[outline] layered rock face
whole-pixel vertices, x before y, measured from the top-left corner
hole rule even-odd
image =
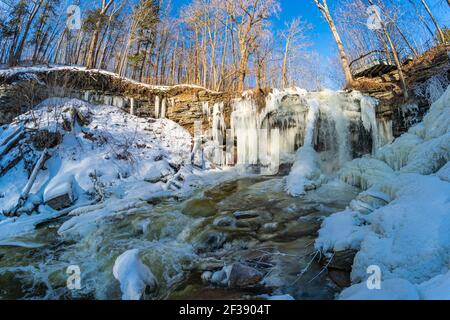
[[[34,67],[30,68],[19,68],[0,71],[0,125],[9,123],[18,115],[27,111],[47,98],[52,97],[66,97],[82,99],[95,104],[108,104],[127,110],[133,109],[135,114],[145,116],[160,118],[168,118],[183,126],[192,133],[194,121],[201,120],[205,103],[213,104],[218,101],[225,102],[230,100],[229,95],[208,90],[198,86],[188,85],[166,86],[152,86],[122,78],[112,73],[96,70],[87,70],[83,68],[69,67]],[[205,127],[209,126],[205,122]]]
[[[420,122],[432,103],[436,101],[444,92],[447,87],[450,83],[450,45],[445,45],[439,47],[433,48],[421,56],[403,66],[405,78],[409,93],[409,100],[405,102],[402,92],[398,72],[395,70],[389,73],[373,78],[367,78],[365,77],[356,79],[355,89],[363,93],[374,97],[381,102],[377,111],[377,118],[386,121],[392,121],[393,131],[394,137],[398,137],[407,131],[414,124]]]

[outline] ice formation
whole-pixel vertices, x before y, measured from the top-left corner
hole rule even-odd
[[[113,270],[114,277],[119,281],[122,293],[122,300],[140,300],[146,288],[149,287],[151,292],[157,288],[157,282],[155,277],[149,268],[144,264],[142,262],[139,257],[139,249],[134,249],[125,252],[116,259]]]
[[[450,248],[450,184],[448,178],[450,153],[450,86],[441,97],[433,103],[423,122],[415,126],[391,144],[383,147],[377,152],[376,159],[368,157],[351,161],[339,172],[339,176],[343,181],[366,190],[352,203],[346,211],[335,214],[324,220],[315,248],[324,252],[329,252],[353,249],[358,251],[354,260],[351,276],[353,286],[342,292],[340,299],[426,299],[441,298],[450,299],[450,290],[445,285],[449,282]],[[382,272],[382,290],[368,290],[365,282],[368,276],[366,270],[371,265],[378,265]]]

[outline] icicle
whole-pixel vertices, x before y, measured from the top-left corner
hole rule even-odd
[[[167,98],[164,97],[162,100],[161,109],[161,113],[160,117],[163,119],[167,118],[166,117],[167,107]]]
[[[393,131],[392,120],[388,120],[383,118],[380,118],[377,123],[379,135],[379,139],[378,143],[379,147],[380,148],[385,145],[392,142],[394,140]]]
[[[130,114],[133,115],[135,114],[135,102],[134,98],[131,98],[130,105]]]
[[[155,98],[155,118],[159,118],[160,110],[160,98],[161,97],[157,96]]]
[[[371,132],[372,138],[372,154],[375,154],[377,150],[381,147],[381,143],[379,135],[377,122],[376,115],[376,107],[378,106],[378,102],[375,98],[364,96],[361,100],[361,117],[364,127],[367,132]]]
[[[309,101],[309,109],[307,117],[306,122],[305,136],[303,145],[313,146],[314,133],[316,125],[318,115],[319,111],[319,103],[318,101],[314,99]]]
[[[218,103],[213,106],[213,112],[212,131],[211,133],[214,146],[214,161],[216,165],[221,165],[225,164],[223,152],[223,145],[225,130],[225,123],[223,113],[223,108],[224,104],[223,103]]]
[[[205,114],[208,118],[210,116],[209,103],[210,102],[205,101],[207,102],[202,102],[202,112],[204,116]]]

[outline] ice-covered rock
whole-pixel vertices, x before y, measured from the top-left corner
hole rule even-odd
[[[122,300],[140,300],[147,287],[149,287],[149,292],[154,292],[157,288],[158,285],[155,277],[149,268],[143,263],[139,257],[139,250],[135,249],[124,252],[116,260],[113,269],[114,276],[120,283],[122,294]]]
[[[396,175],[392,169],[384,162],[371,158],[367,157],[363,157],[349,162],[340,170],[338,174],[341,180],[351,185],[361,188],[365,190],[378,183],[395,178]]]

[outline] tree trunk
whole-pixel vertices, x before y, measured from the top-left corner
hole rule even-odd
[[[322,0],[323,3],[319,3],[319,0],[314,0],[317,6],[322,13],[330,28],[336,43],[337,44],[341,62],[343,69],[347,87],[351,87],[353,84],[353,77],[350,68],[348,59],[340,36],[335,25],[334,21],[331,16],[328,8],[326,0]]]
[[[443,32],[440,27],[431,11],[428,6],[425,0],[421,0],[421,1],[427,12],[430,16],[432,20],[435,25],[437,32],[438,32],[439,42],[443,44],[445,43],[445,38]]]
[[[26,39],[27,39],[30,28],[33,21],[41,6],[43,2],[43,0],[37,0],[34,5],[34,6],[26,23],[25,29],[22,37],[16,50],[15,51],[13,59],[10,61],[10,65],[15,66],[20,62],[22,54]]]
[[[287,87],[288,86],[287,67],[287,63],[289,51],[290,42],[290,38],[288,37],[286,40],[285,50],[284,55],[282,67],[282,85],[283,87]]]

